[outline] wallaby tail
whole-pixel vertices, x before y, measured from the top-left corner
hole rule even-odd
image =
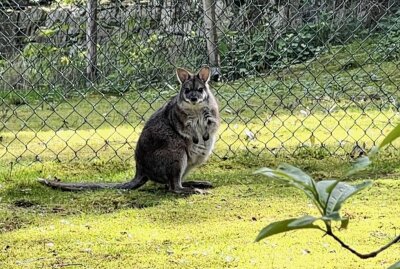
[[[52,188],[67,191],[78,191],[87,190],[110,189],[121,189],[126,190],[137,189],[143,185],[147,182],[147,178],[144,176],[140,176],[136,175],[134,179],[131,181],[123,183],[72,183],[62,182],[55,180],[49,180],[40,178],[38,179],[39,183],[43,184]]]

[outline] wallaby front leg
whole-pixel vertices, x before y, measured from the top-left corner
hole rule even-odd
[[[209,119],[208,117],[206,124],[205,131],[203,135],[204,142],[205,140],[206,142],[209,138],[211,133],[215,133],[217,130],[218,126],[217,122],[214,118],[210,117]]]
[[[209,109],[205,109],[203,112],[203,123],[204,129],[203,127],[202,137],[204,141],[208,141],[211,133],[213,134],[217,131],[218,125],[217,121],[213,115],[213,114]]]

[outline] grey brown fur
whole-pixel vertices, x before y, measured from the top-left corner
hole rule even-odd
[[[180,92],[152,115],[145,125],[138,141],[135,152],[136,168],[136,174],[131,181],[124,183],[65,183],[51,180],[39,179],[41,183],[54,188],[65,190],[103,189],[107,188],[120,189],[137,189],[150,180],[167,185],[170,191],[183,194],[204,193],[203,189],[212,187],[211,183],[204,181],[192,181],[186,182],[182,181],[192,169],[204,163],[209,158],[215,143],[217,130],[220,122],[217,102],[209,87],[210,67],[203,67],[195,75],[181,68],[177,68],[177,77],[181,84]]]

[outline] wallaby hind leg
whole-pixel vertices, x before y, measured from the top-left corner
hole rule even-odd
[[[211,182],[205,181],[184,181],[183,183],[182,181],[182,186],[185,187],[193,188],[206,189],[213,188],[213,186]],[[186,167],[185,171],[182,177],[184,180],[189,173],[194,167]]]
[[[207,194],[207,191],[200,188],[197,188],[190,184],[182,183],[181,178],[180,176],[175,176],[169,180],[170,184],[169,185],[169,191],[170,191],[177,194],[184,194],[188,195],[193,194]]]
[[[180,151],[180,156],[177,154],[175,162],[171,162],[172,165],[168,167],[168,176],[167,174],[169,192],[170,191],[177,194],[183,194],[187,195],[194,194],[205,194],[208,192],[199,188],[193,188],[193,186],[183,186],[182,180],[192,167],[188,167],[187,156],[184,151]]]
[[[187,182],[182,182],[182,186],[184,187],[197,188],[202,189],[206,189],[213,188],[213,186],[211,182],[205,181],[185,181]]]

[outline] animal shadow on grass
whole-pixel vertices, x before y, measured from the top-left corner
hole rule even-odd
[[[135,209],[140,209],[157,206],[164,201],[180,199],[188,197],[167,192],[164,186],[151,183],[137,190],[126,191],[116,190],[105,190],[73,192],[55,190],[39,185],[35,182],[31,183],[25,183],[3,184],[3,188],[0,191],[0,211],[0,232],[7,232],[25,227],[27,225],[36,224],[46,217],[69,216],[76,216],[82,214],[109,214],[120,210]]]

